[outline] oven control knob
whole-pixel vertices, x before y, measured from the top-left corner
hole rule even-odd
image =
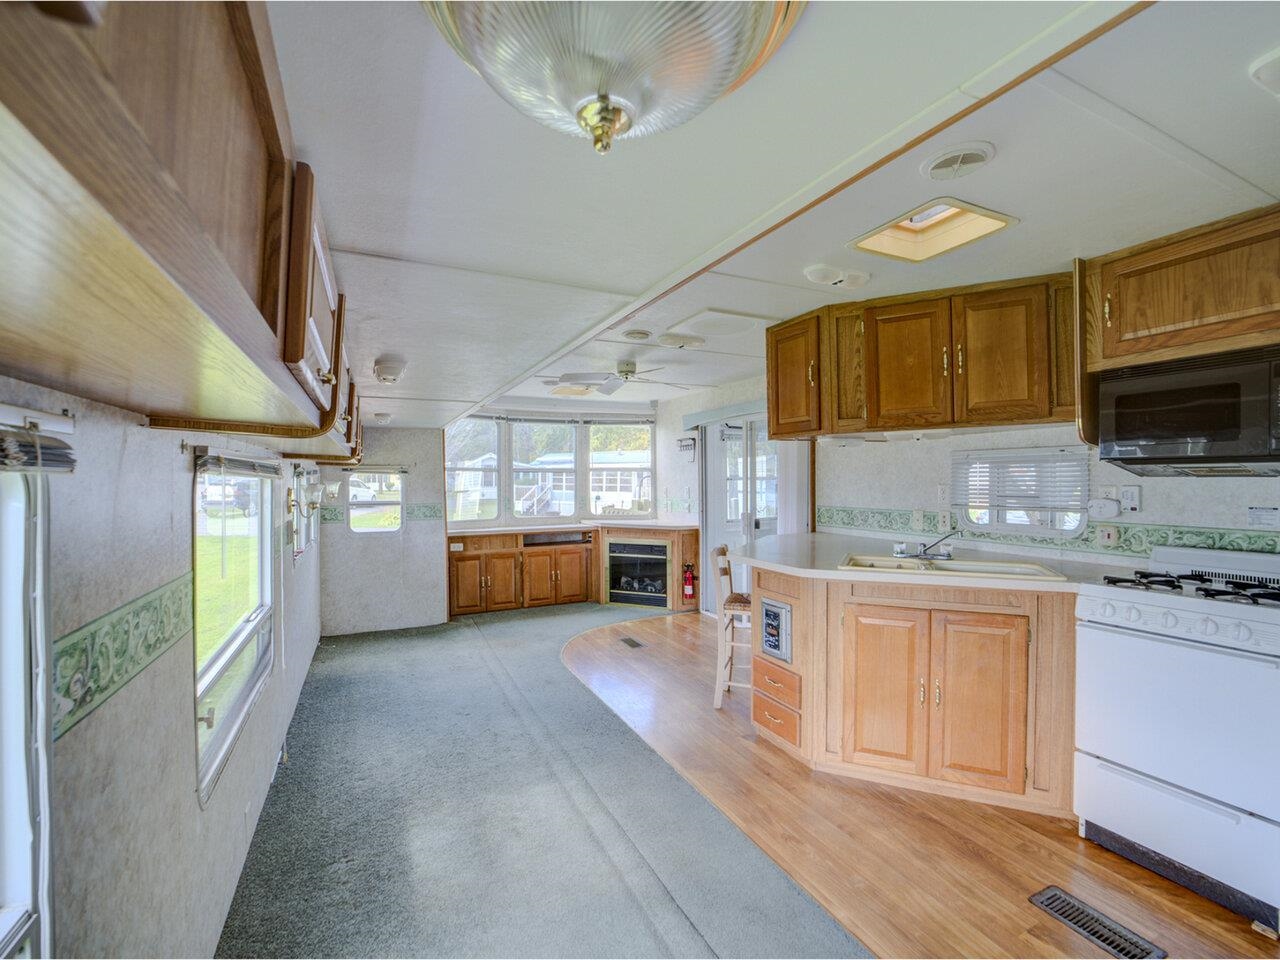
[[[1237,622],[1232,627],[1230,631],[1231,639],[1241,642],[1249,640],[1252,635],[1251,629],[1245,623]]]
[[[1218,631],[1218,625],[1215,621],[1208,617],[1203,617],[1199,624],[1199,632],[1205,636],[1214,636]]]
[[[1116,609],[1114,604],[1108,601],[1103,603],[1099,609],[1101,616],[1105,618],[1110,618],[1114,617],[1116,613]]]
[[[1140,620],[1142,615],[1140,609],[1135,606],[1131,605],[1125,609],[1124,614],[1125,619],[1130,622],[1136,622]]]
[[[1164,628],[1169,629],[1173,629],[1177,627],[1179,622],[1178,618],[1173,612],[1167,611],[1162,614],[1161,623]]]

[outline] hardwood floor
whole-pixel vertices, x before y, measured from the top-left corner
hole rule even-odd
[[[712,709],[715,641],[712,621],[696,613],[610,625],[581,634],[565,647],[563,661],[583,682],[843,924],[879,956],[943,956],[1024,957],[1107,956],[1084,939],[1028,902],[1026,897],[1052,883],[1064,888],[1178,957],[1280,957],[1280,945],[1256,933],[1244,919],[1077,836],[1073,822],[817,773],[752,735],[749,690],[727,693],[722,711]],[[632,636],[644,645],[634,649],[618,640]]]

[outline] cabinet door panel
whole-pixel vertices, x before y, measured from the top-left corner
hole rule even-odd
[[[1050,362],[1048,332],[1047,288],[1042,284],[954,297],[952,301],[952,319],[955,344],[954,361],[955,418],[957,422],[999,422],[1046,419],[1049,415]]]
[[[1076,415],[1075,376],[1075,300],[1073,283],[1052,284],[1049,291],[1050,320],[1052,359],[1051,375],[1051,418],[1074,421]]]
[[[1018,793],[1024,792],[1026,761],[1026,718],[1028,623],[1026,617],[968,612],[934,611],[931,618],[930,669],[929,775],[934,778]]]
[[[1106,358],[1121,358],[1155,350],[1179,348],[1177,356],[1212,352],[1212,341],[1245,334],[1261,334],[1268,343],[1280,339],[1280,212],[1117,260],[1103,266],[1102,356]]]
[[[952,416],[950,321],[950,301],[944,299],[868,309],[864,313],[868,419],[872,428],[894,428],[949,423]]]
[[[926,708],[922,701],[922,689],[928,678],[929,614],[927,610],[850,603],[845,606],[842,617],[843,705],[844,729],[842,755],[844,760],[909,773],[925,774],[928,733]]]
[[[823,387],[828,393],[825,429],[832,432],[844,432],[862,430],[867,426],[867,385],[865,365],[863,309],[855,304],[841,304],[829,308],[826,353],[823,362]]]
[[[553,550],[524,550],[523,578],[524,596],[524,607],[532,607],[556,603],[556,594],[553,573],[555,569],[555,554]]]
[[[768,423],[770,437],[808,435],[821,430],[821,397],[819,376],[820,344],[822,310],[770,328],[766,332],[767,365]]]
[[[450,558],[450,615],[462,615],[478,613],[485,611],[484,568],[483,557],[476,555],[466,555]]]
[[[555,580],[555,594],[557,603],[570,603],[587,601],[589,593],[588,554],[587,548],[580,546],[558,548],[555,552],[556,575]]]
[[[519,608],[522,604],[522,596],[520,580],[520,554],[516,552],[489,553],[485,558],[485,567],[487,602],[486,609],[492,611]]]

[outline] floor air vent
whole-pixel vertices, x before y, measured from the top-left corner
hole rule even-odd
[[[641,642],[629,636],[624,636],[618,638],[622,643],[632,648],[638,648],[644,645]]]
[[[1029,897],[1030,901],[1061,921],[1113,956],[1123,958],[1166,958],[1168,954],[1132,931],[1107,917],[1092,907],[1056,886],[1051,886]]]

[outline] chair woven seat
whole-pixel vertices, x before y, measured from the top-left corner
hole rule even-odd
[[[717,608],[717,671],[713,704],[716,709],[721,708],[724,693],[734,687],[750,690],[752,686],[750,675],[751,662],[749,654],[752,647],[750,629],[751,597],[749,593],[734,591],[732,572],[726,545],[722,544],[713,550],[711,555],[715,565]],[[745,654],[735,661],[735,648],[741,648]],[[744,639],[739,640],[736,633],[740,629],[745,630]]]
[[[735,592],[730,594],[725,598],[723,606],[727,610],[735,610],[750,611],[751,607],[751,598],[749,594]]]

